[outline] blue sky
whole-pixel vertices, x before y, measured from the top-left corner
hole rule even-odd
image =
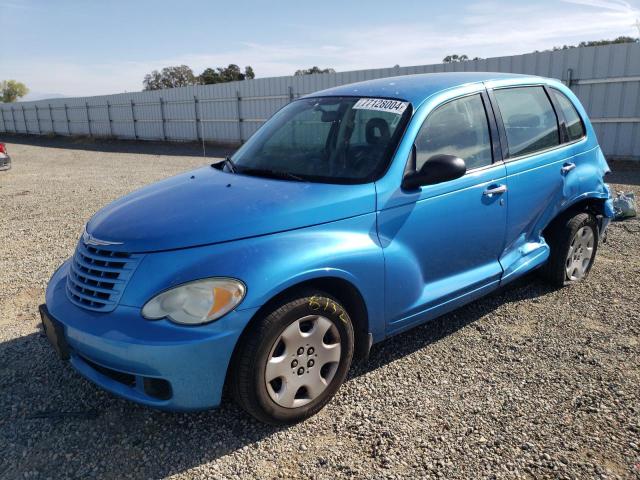
[[[297,69],[314,65],[348,70],[439,62],[445,55],[454,53],[485,57],[524,53],[567,43],[639,34],[633,24],[640,15],[640,0],[555,0],[519,1],[498,0],[432,1],[326,0],[311,2],[302,0],[240,1],[219,2],[199,0],[162,1],[84,0],[0,0],[0,79],[13,78],[25,82],[35,94],[93,95],[140,90],[145,73],[168,65],[187,64],[198,74],[206,67],[229,64],[252,65],[258,77],[290,75]]]

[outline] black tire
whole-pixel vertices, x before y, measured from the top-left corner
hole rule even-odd
[[[284,425],[299,422],[315,414],[327,404],[337,391],[347,375],[354,354],[354,333],[351,320],[347,312],[337,300],[324,292],[309,290],[303,292],[282,302],[263,318],[257,319],[242,337],[231,366],[231,393],[242,408],[258,420],[273,425]],[[288,327],[301,318],[320,315],[330,321],[339,332],[340,358],[330,380],[322,393],[301,407],[285,408],[274,401],[270,395],[265,377],[267,363],[271,357],[272,349],[277,348],[274,344]]]
[[[550,257],[540,271],[542,277],[554,286],[561,287],[581,280],[572,280],[567,273],[567,265],[569,250],[572,242],[578,231],[584,227],[591,228],[594,238],[593,252],[584,276],[580,279],[586,278],[595,261],[599,240],[598,225],[595,217],[588,213],[584,212],[562,217],[549,227],[545,235],[546,240],[550,247]]]

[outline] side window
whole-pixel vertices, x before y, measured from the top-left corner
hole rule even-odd
[[[558,103],[565,119],[569,140],[572,141],[582,138],[585,134],[585,129],[581,118],[572,102],[562,93],[555,89],[551,89],[552,94]]]
[[[506,132],[510,157],[528,154],[559,145],[559,134],[557,118],[550,101],[542,87],[519,87],[493,90],[502,118]]]
[[[418,171],[428,159],[437,154],[455,155],[464,160],[468,170],[492,164],[491,142],[487,117],[481,96],[476,94],[451,101],[439,107],[427,117],[416,138],[416,167]]]

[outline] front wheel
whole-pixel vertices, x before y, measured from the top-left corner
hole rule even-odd
[[[322,292],[312,291],[286,301],[262,319],[258,319],[242,338],[232,366],[232,387],[235,398],[244,409],[259,420],[276,425],[294,423],[314,415],[332,398],[345,378],[350,366],[354,349],[354,335],[352,323],[346,311],[337,300]]]
[[[594,262],[598,246],[599,236],[597,222],[594,216],[588,213],[580,213],[575,216],[563,219],[551,227],[547,239],[551,249],[550,257],[542,270],[543,276],[555,286],[561,286],[580,281],[587,276]]]

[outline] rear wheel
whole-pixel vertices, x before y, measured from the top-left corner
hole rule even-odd
[[[234,395],[239,404],[249,413],[263,422],[274,424],[285,424],[297,422],[315,414],[332,398],[345,378],[351,363],[354,347],[354,335],[351,321],[347,313],[337,300],[322,292],[309,291],[296,298],[289,299],[258,322],[244,335],[237,353],[234,357],[232,384]]]
[[[580,281],[588,275],[595,259],[599,240],[597,222],[594,216],[588,213],[580,213],[574,216],[562,219],[550,227],[547,240],[551,249],[550,257],[542,270],[543,276],[554,285],[561,286]]]

